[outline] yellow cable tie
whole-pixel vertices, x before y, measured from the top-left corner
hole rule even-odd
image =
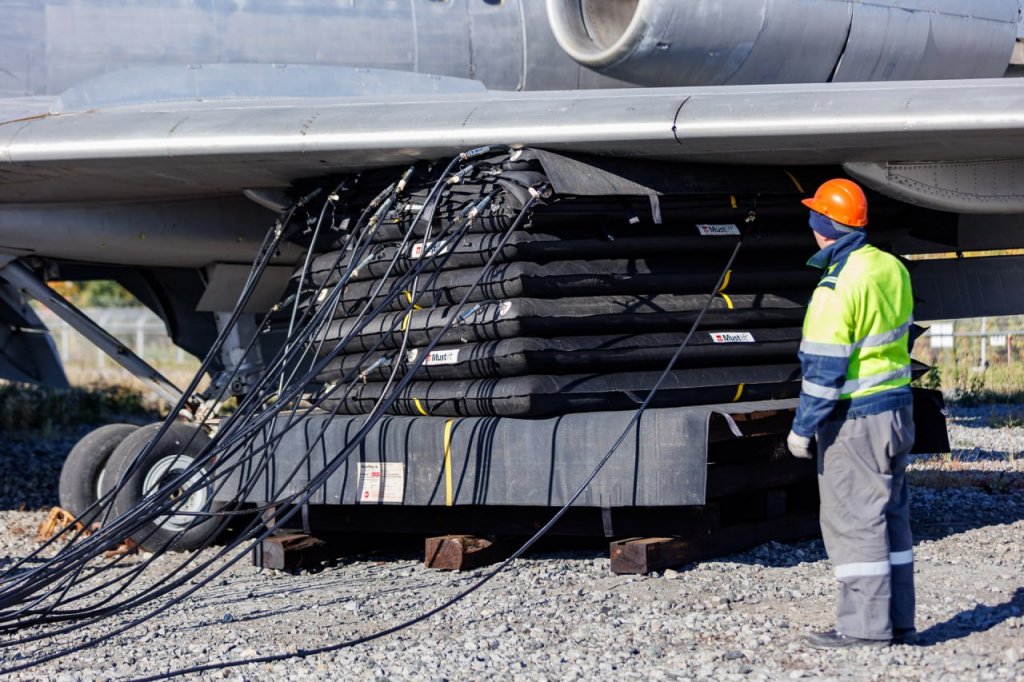
[[[730,195],[730,198],[731,208],[735,209],[738,208],[738,204],[737,199],[735,195]]]
[[[787,173],[786,174],[792,181],[797,189],[801,193],[806,193],[803,187],[799,181],[789,170],[783,172]]]
[[[742,383],[738,385],[736,393],[733,398],[731,402],[737,402],[741,397],[744,390],[745,384]]]
[[[425,416],[429,416],[428,412],[418,398],[413,398],[413,402],[415,407],[421,415]]]
[[[406,331],[411,317],[412,311],[408,311],[404,317],[401,327],[401,331]]]
[[[718,290],[718,294],[724,292],[728,286],[730,282],[732,270],[727,270],[722,284]]]
[[[730,297],[726,293],[719,292],[719,294],[725,301],[728,309],[734,309],[733,303]]]
[[[444,454],[445,484],[446,506],[453,506],[452,468],[451,470],[451,437],[455,419],[448,419],[445,425],[443,446]]]

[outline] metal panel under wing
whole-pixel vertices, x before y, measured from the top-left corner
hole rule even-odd
[[[996,215],[968,214],[958,216],[956,247],[961,251],[984,251],[1020,248],[1024,231],[1024,213]]]
[[[1016,214],[1024,212],[1024,158],[953,161],[949,160],[937,161],[859,163],[844,163],[844,170],[865,185],[899,201],[945,211],[968,214]]]
[[[217,263],[206,269],[207,280],[205,290],[195,309],[200,312],[226,312],[234,310],[236,305],[252,271],[252,266],[223,263]],[[256,313],[265,312],[281,300],[294,269],[290,266],[267,266],[252,291],[246,307],[241,311],[245,313]]]
[[[249,263],[256,257],[262,237],[277,217],[254,203],[239,196],[192,200],[180,199],[163,202],[106,203],[98,202],[35,204],[0,204],[0,253],[23,255],[30,250],[69,261],[140,266],[203,267],[215,262]],[[297,245],[286,244],[275,258],[276,263],[295,263],[303,252]]]
[[[915,320],[938,320],[985,316],[1024,314],[1024,298],[1020,295],[1024,288],[1024,256],[1006,256],[1004,257],[966,258],[915,261],[909,266],[915,298]]]

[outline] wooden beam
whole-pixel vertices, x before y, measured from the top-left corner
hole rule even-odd
[[[308,569],[319,567],[323,562],[337,558],[343,554],[340,547],[306,534],[295,533],[268,537],[254,549],[253,562],[257,567],[284,570]]]
[[[483,538],[470,535],[446,535],[427,538],[425,544],[425,556],[424,563],[426,567],[444,570],[467,570],[496,563],[507,556],[506,548],[500,543]]]
[[[633,538],[612,542],[610,546],[611,570],[617,574],[643,574],[745,550],[771,540],[786,541],[816,536],[819,532],[817,513],[812,512],[801,512],[758,521],[720,528],[708,534],[699,534],[689,537]]]

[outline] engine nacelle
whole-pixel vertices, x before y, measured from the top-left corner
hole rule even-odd
[[[822,82],[833,81],[912,80],[998,77],[1005,73],[1016,41],[1019,0],[888,0],[884,5],[853,0],[546,0],[549,20],[558,43],[576,62],[608,76],[647,86]]]

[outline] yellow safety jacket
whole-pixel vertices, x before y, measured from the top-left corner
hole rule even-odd
[[[799,355],[803,376],[800,399],[792,431],[809,438],[829,419],[842,419],[879,413],[912,404],[909,338],[912,322],[913,301],[909,273],[898,259],[868,244],[863,230],[846,235],[814,255],[808,264],[825,270],[813,294],[806,313]]]

